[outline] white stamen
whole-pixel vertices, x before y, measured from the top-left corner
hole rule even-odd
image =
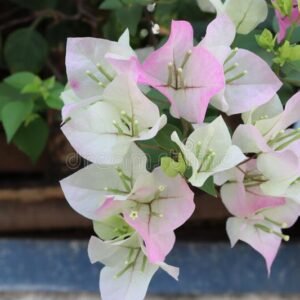
[[[178,68],[177,70],[178,80],[177,88],[184,88],[184,81],[183,74],[183,70],[182,68]]]
[[[132,210],[129,216],[132,220],[136,220],[138,217],[138,211],[134,210]]]
[[[164,185],[160,185],[158,188],[159,191],[162,192],[164,191],[166,187]]]

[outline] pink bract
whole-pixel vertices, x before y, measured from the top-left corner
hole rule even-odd
[[[223,89],[224,85],[224,79],[223,68],[216,58],[208,51],[201,47],[193,47],[193,30],[190,24],[184,21],[173,21],[172,23],[170,36],[167,42],[162,47],[150,54],[143,64],[139,79],[140,83],[151,85],[167,97],[171,104],[171,114],[177,118],[181,117],[193,123],[201,123],[204,119],[207,108],[211,98]]]

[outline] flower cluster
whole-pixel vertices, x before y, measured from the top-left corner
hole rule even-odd
[[[202,189],[209,181],[220,196],[224,205],[232,215],[227,222],[227,232],[233,247],[239,239],[246,242],[264,256],[269,272],[282,240],[288,241],[289,237],[281,231],[293,225],[300,214],[300,131],[290,127],[300,119],[300,92],[293,96],[283,108],[277,93],[282,84],[265,61],[250,51],[231,47],[236,33],[236,26],[228,16],[221,12],[209,25],[205,36],[198,45],[194,45],[193,29],[189,23],[184,21],[173,21],[169,38],[162,47],[149,53],[143,62],[129,44],[129,32],[125,32],[117,42],[91,38],[72,38],[68,40],[66,63],[70,88],[61,95],[64,101],[62,131],[76,151],[91,164],[60,182],[67,200],[76,211],[93,221],[96,236],[91,237],[88,250],[91,263],[100,262],[105,265],[100,274],[100,288],[103,300],[144,300],[149,282],[156,271],[161,268],[177,280],[179,273],[178,268],[166,264],[165,260],[175,244],[174,231],[189,219],[195,208],[194,195],[189,185]],[[163,157],[160,166],[149,170],[149,159],[143,149],[144,142],[154,140],[162,131],[174,148],[168,157]],[[159,91],[171,105],[165,109],[159,108],[148,96],[149,89]],[[232,126],[229,116],[242,115],[243,124]],[[184,124],[179,129],[170,131],[168,126],[171,119],[174,124]],[[209,120],[208,108],[220,113]]]

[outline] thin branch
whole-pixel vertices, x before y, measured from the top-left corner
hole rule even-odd
[[[34,20],[36,16],[34,15],[30,15],[23,18],[20,18],[12,20],[13,21],[8,22],[1,26],[0,27],[0,31],[19,25],[26,23],[27,23]]]

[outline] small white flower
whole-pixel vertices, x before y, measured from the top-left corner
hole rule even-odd
[[[99,101],[79,110],[72,115],[71,119],[63,125],[62,130],[65,135],[71,144],[80,155],[89,161],[100,164],[113,164],[120,163],[123,159],[132,143],[139,140],[147,140],[153,138],[157,133],[166,123],[166,115],[160,116],[158,107],[152,102],[141,92],[133,79],[129,76],[125,74],[119,74],[105,90],[102,96],[103,101]]]
[[[171,137],[174,142],[179,146],[186,160],[191,166],[193,170],[192,176],[189,180],[191,184],[197,187],[201,187],[210,176],[215,174],[232,168],[241,162],[246,159],[241,150],[236,146],[232,145],[230,134],[226,125],[221,116],[219,117],[211,123],[197,126],[194,132],[189,136],[185,145],[180,140],[176,132],[173,133]]]

